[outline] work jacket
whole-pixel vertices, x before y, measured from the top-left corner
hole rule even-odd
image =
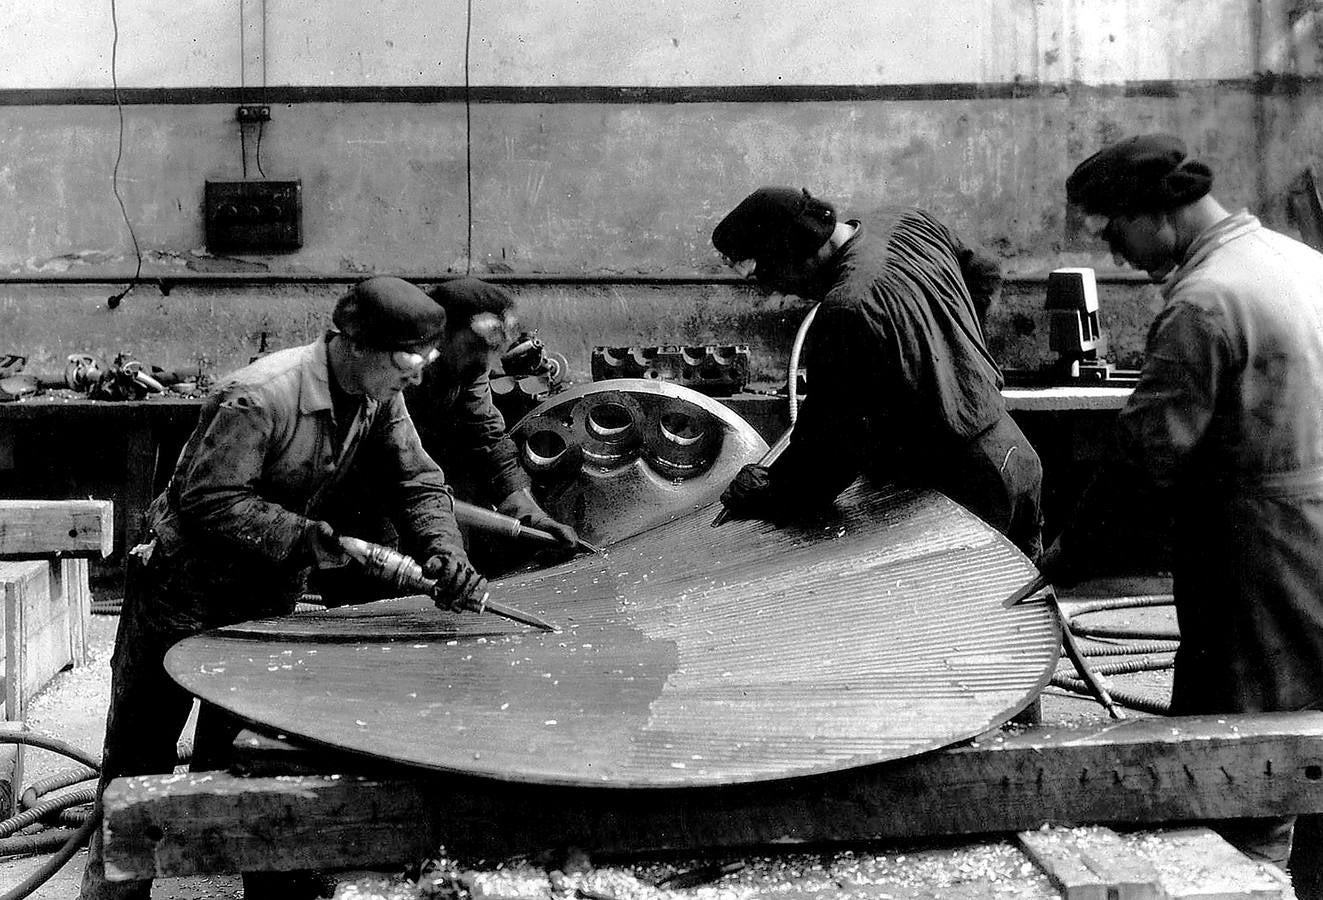
[[[1244,211],[1226,218],[1199,235],[1163,288],[1166,303],[1149,330],[1140,380],[1120,418],[1122,454],[1102,471],[1080,506],[1090,514],[1075,521],[1062,537],[1063,548],[1077,564],[1113,541],[1137,513],[1159,502],[1173,511],[1172,564],[1181,642],[1176,664],[1171,711],[1182,714],[1319,708],[1323,700],[1323,255],[1264,227]]]
[[[450,373],[444,369],[445,360],[439,360],[425,369],[421,383],[406,388],[405,396],[424,448],[440,464],[459,496],[479,504],[495,506],[513,492],[529,487],[530,480],[519,462],[517,449],[506,433],[506,421],[493,402],[489,373],[484,372],[470,380]]]
[[[272,353],[222,380],[204,403],[198,425],[183,450],[167,489],[151,505],[150,514],[157,545],[150,564],[159,589],[150,600],[156,616],[185,631],[289,611],[302,588],[302,577],[312,562],[304,538],[312,520],[324,518],[324,507],[351,468],[370,479],[408,532],[431,554],[461,548],[451,496],[440,469],[423,450],[402,396],[383,402],[362,398],[340,444],[329,378],[327,337],[312,344]]]
[[[940,490],[995,526],[1032,557],[1038,553],[1041,464],[1031,444],[1007,414],[1001,393],[1002,373],[986,348],[980,318],[999,280],[996,264],[965,247],[943,224],[919,209],[901,209],[857,225],[856,233],[829,259],[812,292],[823,298],[805,344],[809,388],[788,449],[770,469],[773,489],[797,503],[832,499],[863,470],[880,479]]]

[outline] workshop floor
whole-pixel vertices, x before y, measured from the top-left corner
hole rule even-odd
[[[55,736],[99,756],[109,693],[109,665],[117,617],[93,616],[90,631],[90,664],[61,674],[30,702],[27,721],[30,730]],[[891,881],[894,897],[1021,897],[1052,896],[1055,892],[1040,893],[1041,886],[1015,878],[1023,859],[988,847],[962,851],[936,848],[930,853],[910,850],[891,857],[902,874]],[[158,900],[240,900],[242,890],[238,876],[214,876],[158,880],[152,896]],[[1069,727],[1098,719],[1103,714],[1096,703],[1049,687],[1042,697],[1042,721]],[[72,900],[77,894],[86,854],[81,853],[31,896],[37,900]],[[1115,611],[1093,619],[1111,624],[1147,627],[1175,623],[1170,608]],[[1162,593],[1171,589],[1164,581],[1147,579],[1137,582],[1084,585],[1076,594],[1080,596]],[[1124,677],[1124,685],[1131,690],[1164,700],[1169,689],[1169,672],[1150,672]],[[69,765],[64,759],[41,750],[29,750],[26,759],[25,785]],[[0,859],[0,891],[17,884],[40,865],[41,858]],[[976,871],[1005,855],[1006,876],[999,888],[995,871],[982,878],[983,885],[969,884],[957,892],[951,880]],[[896,893],[893,887],[906,881],[914,889]]]

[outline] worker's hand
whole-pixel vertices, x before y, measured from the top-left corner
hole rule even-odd
[[[1059,536],[1050,546],[1043,551],[1036,563],[1041,574],[1052,584],[1058,587],[1073,587],[1080,579],[1073,565],[1069,554],[1065,549]]]
[[[518,519],[523,525],[545,531],[555,537],[566,550],[576,549],[578,545],[578,535],[572,527],[557,520],[547,514],[525,488],[513,492],[504,499],[498,507],[498,511],[505,515]]]
[[[764,517],[772,511],[772,491],[769,468],[755,464],[747,464],[740,471],[723,493],[720,499],[733,518],[755,518]]]
[[[422,568],[425,576],[436,581],[437,585],[434,601],[439,608],[455,611],[463,609],[480,610],[487,590],[487,581],[472,565],[462,552],[451,551],[430,556],[423,564]]]
[[[347,565],[352,561],[341,548],[332,526],[324,520],[308,520],[303,535],[303,548],[317,568],[335,568]]]

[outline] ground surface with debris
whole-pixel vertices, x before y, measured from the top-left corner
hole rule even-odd
[[[1022,852],[1008,841],[946,843],[920,847],[871,847],[811,854],[800,851],[775,856],[721,857],[717,859],[656,859],[640,861],[605,861],[581,871],[565,871],[558,886],[550,880],[546,866],[519,860],[463,869],[463,883],[478,897],[500,898],[612,897],[621,900],[685,897],[703,900],[773,896],[785,898],[856,897],[872,900],[938,898],[973,900],[1054,898],[1059,895]],[[89,636],[91,663],[63,673],[29,705],[29,729],[50,734],[99,756],[109,693],[109,663],[117,618],[94,615]],[[153,895],[158,900],[238,900],[243,894],[237,875],[158,880]],[[343,900],[413,898],[427,896],[393,873],[343,879],[337,895]],[[1043,721],[1068,727],[1099,719],[1101,709],[1093,702],[1050,687],[1043,695]],[[710,883],[679,890],[655,885],[666,876],[713,863],[744,864]],[[32,896],[38,900],[65,900],[76,896],[85,854],[81,854]],[[1106,621],[1160,627],[1175,621],[1170,608],[1126,610],[1108,614]],[[1147,672],[1115,679],[1129,688],[1165,698],[1170,672]],[[68,766],[67,761],[43,751],[29,751],[24,784]],[[15,885],[40,864],[40,859],[0,860],[0,887]],[[1152,593],[1152,584],[1103,587],[1106,592]]]

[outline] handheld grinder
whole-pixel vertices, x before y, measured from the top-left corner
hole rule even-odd
[[[436,580],[424,576],[421,566],[409,556],[389,548],[353,537],[341,536],[337,540],[343,552],[363,566],[369,575],[404,591],[420,593],[435,598],[439,597]],[[491,600],[488,592],[479,597],[472,596],[460,599],[459,608],[475,612],[487,612],[546,631],[556,631],[554,626],[533,615]]]

